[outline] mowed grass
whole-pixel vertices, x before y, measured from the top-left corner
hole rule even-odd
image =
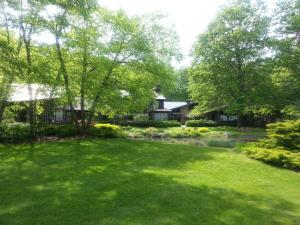
[[[33,145],[0,145],[0,225],[142,225],[183,224],[187,225],[200,224],[235,224],[239,225],[294,224],[300,224],[300,174],[295,172],[277,168],[249,159],[240,153],[236,153],[231,149],[203,148],[187,145],[179,145],[120,139],[95,140],[52,142]]]

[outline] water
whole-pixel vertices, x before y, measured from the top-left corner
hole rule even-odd
[[[204,147],[216,147],[233,148],[236,144],[241,143],[245,143],[250,142],[257,141],[258,138],[253,136],[245,136],[231,137],[227,135],[223,135],[225,136],[202,137],[190,137],[182,138],[162,137],[151,137],[133,138],[131,139],[146,140],[155,141],[168,143],[181,144],[186,144],[199,146]]]

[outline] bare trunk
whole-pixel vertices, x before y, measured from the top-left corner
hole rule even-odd
[[[240,128],[242,125],[241,113],[239,112],[237,116],[237,128]]]
[[[30,40],[26,40],[25,37],[25,32],[24,35],[24,39],[26,54],[27,70],[28,82],[27,87],[28,85],[29,103],[29,115],[30,133],[30,137],[32,137],[33,138],[35,134],[35,106],[33,96],[32,84],[31,83],[32,79],[31,68],[32,64],[31,55]]]
[[[35,135],[35,106],[33,96],[32,90],[32,86],[29,82],[28,87],[28,91],[30,100],[29,101],[29,116],[30,132],[30,137],[32,137],[32,139]]]
[[[80,93],[80,97],[81,115],[81,133],[83,136],[86,132],[86,126],[85,119],[86,121],[85,114],[85,85],[87,69],[87,61],[86,52],[84,53],[83,62],[83,70],[81,80]]]
[[[3,120],[3,116],[5,108],[6,103],[5,105],[6,102],[5,101],[1,101],[0,104],[0,124]]]

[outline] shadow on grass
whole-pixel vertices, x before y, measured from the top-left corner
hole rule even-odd
[[[187,162],[213,160],[213,155],[196,147],[172,145],[158,143],[117,140],[105,140],[101,141],[92,140],[88,141],[53,143],[45,145],[11,147],[10,153],[0,151],[2,164],[0,168],[0,224],[6,225],[22,224],[27,225],[88,225],[109,224],[114,225],[149,224],[280,224],[285,219],[296,221],[292,214],[293,204],[281,199],[272,199],[254,195],[247,195],[228,189],[209,187],[204,185],[194,186],[176,181],[174,176],[157,175],[146,171],[150,168],[159,169],[179,169]]]

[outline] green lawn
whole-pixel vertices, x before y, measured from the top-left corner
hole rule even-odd
[[[203,148],[187,145],[173,145],[161,143],[118,139],[108,140],[94,140],[54,142],[32,146],[28,145],[0,146],[0,225],[7,225],[130,225],[157,225],[168,224],[172,225],[215,224],[259,225],[274,224],[300,224],[300,173],[272,167],[257,161],[249,159],[245,156],[230,149]]]

